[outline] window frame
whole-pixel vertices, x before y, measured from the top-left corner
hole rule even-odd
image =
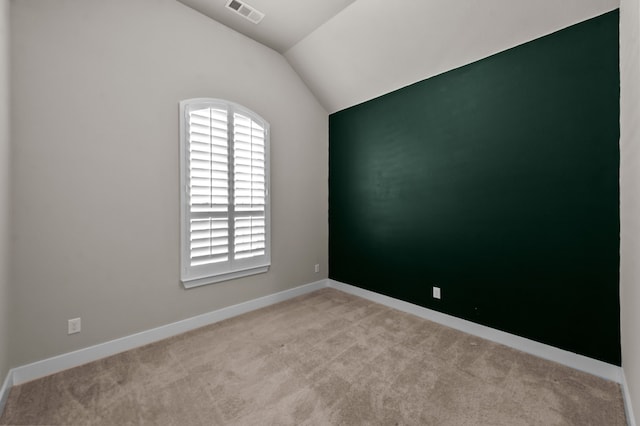
[[[212,98],[194,98],[179,101],[180,120],[179,118],[180,141],[180,281],[186,289],[267,272],[271,266],[270,185],[270,125],[266,120],[253,111],[239,104],[227,100]],[[222,262],[205,265],[192,266],[190,253],[191,247],[191,220],[193,216],[190,207],[190,163],[189,112],[199,108],[210,108],[223,109],[227,111],[227,134],[228,152],[227,157],[229,164],[233,164],[234,156],[233,118],[235,114],[240,114],[259,124],[264,129],[265,195],[264,215],[265,219],[265,243],[264,254],[243,259],[233,259],[234,249],[232,242],[235,237],[229,237],[228,246],[229,259]],[[232,189],[234,182],[233,169],[231,165],[228,170],[229,200],[229,210],[226,217],[229,222],[229,234],[233,233],[235,229],[231,225],[235,218],[242,217],[241,213],[236,212]]]

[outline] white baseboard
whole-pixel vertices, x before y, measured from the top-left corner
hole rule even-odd
[[[10,370],[7,375],[0,389],[0,415],[3,411],[8,398],[10,389],[13,385],[13,370]]]
[[[505,345],[536,356],[556,362],[621,384],[629,426],[636,426],[627,385],[622,368],[528,339],[517,336],[396,299],[333,280],[326,279],[214,311],[156,328],[22,366],[10,370],[0,390],[0,414],[4,408],[11,386],[17,385],[109,356],[239,315],[327,287],[334,288],[441,324],[473,335]]]
[[[629,390],[625,374],[624,373],[624,368],[622,368],[622,381],[621,386],[623,395],[625,410],[627,421],[628,426],[636,426],[636,423],[633,409],[631,396]]]
[[[618,383],[622,383],[622,373],[620,367],[567,351],[548,345],[475,323],[413,304],[396,299],[357,287],[329,279],[328,286],[384,305],[402,311],[406,312],[487,340],[493,341],[536,356]]]
[[[304,285],[207,313],[152,329],[50,358],[15,368],[11,370],[12,376],[11,385],[17,385],[58,372],[157,341],[258,309],[326,287],[326,280],[321,280],[316,282]]]

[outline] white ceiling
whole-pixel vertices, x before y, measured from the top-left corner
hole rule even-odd
[[[255,25],[225,8],[226,0],[177,0],[282,53],[328,112],[332,113],[422,80],[478,60],[618,8],[619,0],[313,0],[246,0],[250,5],[267,14],[262,22]]]
[[[227,0],[177,0],[182,3],[241,33],[279,52],[283,53],[356,0],[240,0],[266,15],[259,24],[254,24],[226,7]]]
[[[325,108],[332,113],[411,84],[473,62],[620,7],[618,0],[396,0],[358,0],[289,50],[285,56]]]

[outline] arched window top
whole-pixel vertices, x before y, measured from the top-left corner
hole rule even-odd
[[[192,98],[180,102],[181,108],[184,104],[185,109],[192,110],[196,110],[200,108],[211,108],[225,110],[230,110],[234,112],[250,118],[254,121],[263,125],[267,130],[269,126],[267,121],[257,113],[246,107],[234,102],[216,98]]]

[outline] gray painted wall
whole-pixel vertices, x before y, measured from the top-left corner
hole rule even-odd
[[[0,387],[9,368],[9,343],[8,339],[9,327],[9,267],[8,234],[9,194],[9,90],[8,74],[9,70],[8,45],[9,28],[8,26],[9,4],[8,0],[0,0]]]
[[[328,115],[281,55],[172,0],[21,0],[12,3],[11,64],[13,96],[13,256],[12,366],[20,365],[148,329],[300,285],[326,278],[327,242]],[[178,100],[194,97],[217,97],[237,102],[257,112],[271,123],[272,267],[269,273],[188,290],[179,286]],[[82,317],[82,333],[70,336],[66,334],[67,318]],[[313,273],[315,263],[321,264],[321,273]]]
[[[621,196],[620,204],[621,216],[620,272],[621,324],[622,363],[632,399],[636,420],[640,414],[640,335],[637,328],[640,323],[640,243],[640,85],[638,78],[640,71],[640,2],[636,0],[622,0],[620,10],[620,56],[621,90],[620,186]]]

